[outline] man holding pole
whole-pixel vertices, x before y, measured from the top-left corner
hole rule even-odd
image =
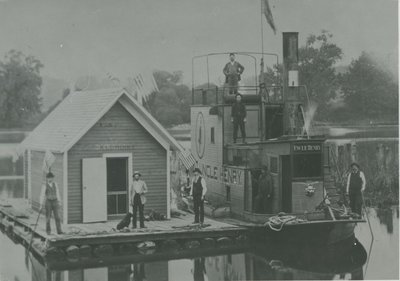
[[[40,197],[40,212],[44,206],[46,211],[45,213],[46,215],[46,231],[49,236],[51,232],[50,222],[51,220],[51,214],[53,211],[55,220],[57,232],[58,234],[62,234],[60,218],[59,214],[60,196],[58,186],[56,182],[54,182],[54,174],[50,172],[46,174],[46,183],[42,185]]]
[[[346,189],[346,193],[349,195],[350,203],[350,207],[352,211],[360,215],[361,217],[362,195],[363,197],[362,192],[363,193],[366,187],[366,182],[364,173],[361,171],[359,165],[356,163],[352,163],[351,166],[351,172],[348,176]]]

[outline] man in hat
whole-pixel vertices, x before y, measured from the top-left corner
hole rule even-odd
[[[235,61],[235,55],[234,53],[230,53],[229,58],[230,56],[230,61],[226,64],[223,70],[223,72],[225,76],[226,77],[225,82],[229,87],[229,94],[236,94],[238,89],[238,83],[241,79],[241,74],[243,73],[244,69],[244,68],[239,62]]]
[[[51,222],[51,215],[53,211],[55,220],[57,232],[58,234],[62,234],[60,218],[59,214],[60,196],[58,186],[54,179],[54,174],[50,172],[46,174],[46,184],[42,185],[40,196],[40,211],[45,207],[46,221],[46,231],[49,236],[51,232],[50,220]]]
[[[266,214],[272,213],[272,205],[273,185],[273,181],[272,176],[269,171],[267,166],[263,165],[261,172],[261,174],[258,180],[258,193],[256,197],[256,209],[257,213],[268,213]]]
[[[361,216],[362,197],[362,193],[364,192],[366,186],[366,182],[364,174],[360,169],[359,165],[356,163],[352,163],[351,166],[351,172],[348,176],[346,190],[346,192],[349,196],[350,202],[350,207],[352,211],[360,215]]]
[[[204,197],[207,191],[206,183],[204,179],[201,175],[201,172],[199,168],[195,168],[194,171],[194,177],[191,184],[190,189],[190,195],[193,197],[194,205],[195,218],[194,223],[199,223],[199,221],[202,225],[204,221]]]
[[[236,143],[237,138],[238,128],[240,128],[241,134],[243,141],[244,144],[245,142],[246,134],[245,129],[246,115],[247,115],[245,106],[242,102],[242,96],[239,92],[236,95],[236,100],[231,109],[231,121],[233,124],[233,142]]]
[[[137,226],[137,211],[139,208],[139,213],[140,227],[144,229],[144,212],[143,214],[144,206],[145,202],[146,204],[146,199],[145,194],[148,190],[145,181],[144,181],[140,179],[141,175],[140,171],[135,171],[133,174],[134,179],[129,189],[130,199],[130,200],[132,207],[132,211],[133,215],[132,224],[133,222],[132,228],[136,228]]]

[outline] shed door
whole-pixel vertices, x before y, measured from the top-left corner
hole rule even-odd
[[[83,223],[89,222],[106,221],[107,219],[107,190],[106,185],[107,181],[106,176],[106,158],[88,158],[83,160],[83,168],[82,172],[83,184]]]

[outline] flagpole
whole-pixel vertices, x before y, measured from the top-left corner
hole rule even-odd
[[[260,12],[260,17],[261,33],[261,45],[262,51],[261,49],[262,55],[262,62],[264,59],[264,48],[263,31],[263,1],[265,0],[260,0],[261,7]]]

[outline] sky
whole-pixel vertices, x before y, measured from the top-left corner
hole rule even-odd
[[[85,75],[104,77],[109,73],[118,78],[125,78],[143,70],[155,69],[171,71],[180,70],[184,71],[184,82],[189,83],[191,79],[191,64],[193,56],[213,52],[248,51],[261,52],[261,21],[263,25],[264,51],[281,54],[282,37],[281,33],[285,31],[298,31],[301,46],[309,34],[317,34],[323,29],[331,32],[334,36],[332,40],[343,49],[344,55],[343,60],[338,64],[347,64],[360,55],[362,51],[372,52],[397,68],[398,52],[398,13],[397,0],[269,0],[277,30],[276,36],[261,16],[259,0],[74,0],[0,0],[0,59],[12,48],[37,57],[44,64],[43,75],[70,81]]]

